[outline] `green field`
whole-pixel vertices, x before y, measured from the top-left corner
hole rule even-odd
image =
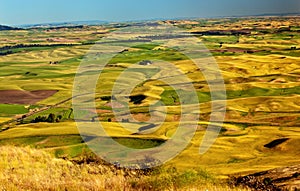
[[[24,105],[20,105],[4,104],[0,104],[0,114],[3,116],[11,116],[17,114],[23,114],[28,112],[28,109],[25,108]]]

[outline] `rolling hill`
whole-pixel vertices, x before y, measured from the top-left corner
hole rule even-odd
[[[0,25],[0,31],[7,30],[19,30],[21,29],[13,27],[2,25]]]

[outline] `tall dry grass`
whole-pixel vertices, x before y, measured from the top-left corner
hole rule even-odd
[[[237,188],[231,188],[224,184],[218,184],[216,179],[204,171],[198,170],[191,170],[186,172],[180,173],[175,170],[168,170],[160,169],[146,175],[130,171],[125,171],[121,169],[112,169],[111,166],[95,163],[82,163],[82,164],[71,162],[67,160],[54,158],[50,154],[40,150],[33,149],[28,147],[22,148],[10,146],[2,146],[0,149],[0,190],[77,190],[118,190],[122,191],[137,190],[207,190],[211,191],[242,190]]]

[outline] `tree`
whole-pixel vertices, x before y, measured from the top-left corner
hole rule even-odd
[[[59,115],[57,116],[55,121],[58,122],[60,122],[62,119],[62,115]]]
[[[50,113],[46,121],[46,122],[53,123],[54,123],[56,118],[55,114],[51,113]]]
[[[222,42],[219,43],[219,48],[223,48],[222,47],[224,43]]]

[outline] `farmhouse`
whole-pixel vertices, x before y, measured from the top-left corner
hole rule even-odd
[[[152,63],[152,62],[148,60],[144,60],[140,62],[139,61],[139,65],[151,65]]]

